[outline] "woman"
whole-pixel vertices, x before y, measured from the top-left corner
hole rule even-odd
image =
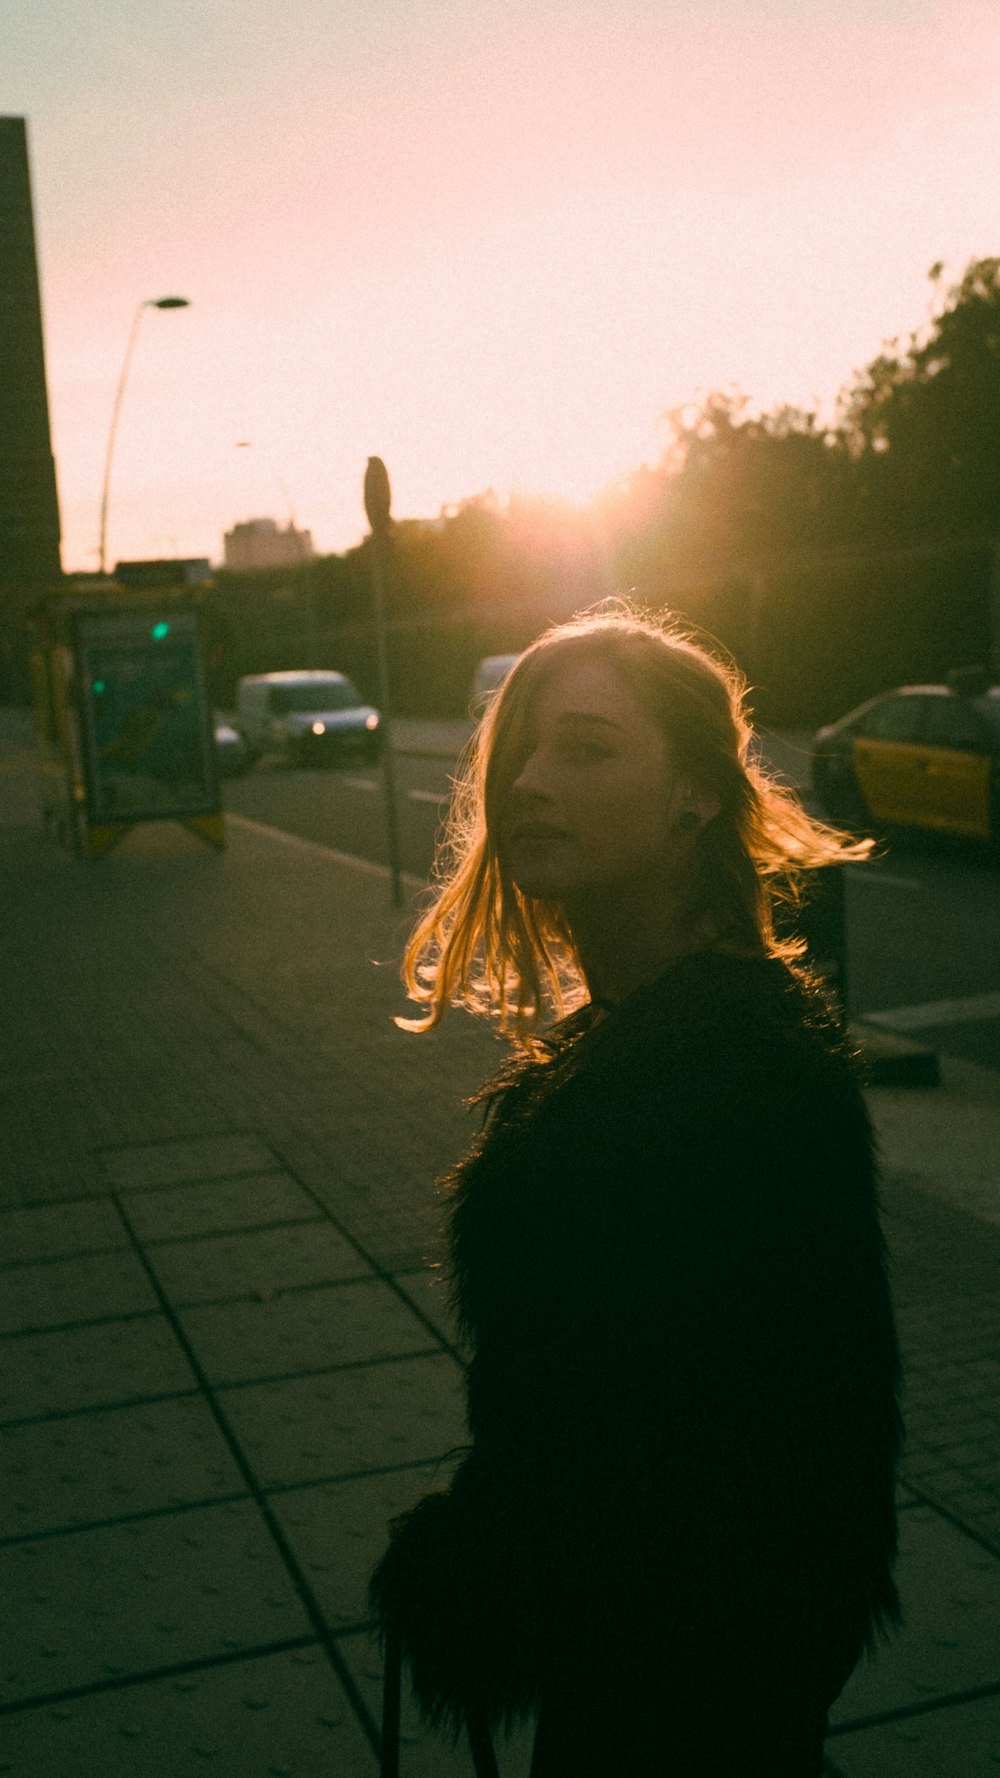
[[[538,1710],[533,1778],[817,1778],[829,1707],[864,1649],[899,1616],[893,1577],[898,1358],[877,1212],[872,1130],[837,1024],[774,920],[805,869],[865,856],[867,849],[819,825],[757,763],[739,679],[686,637],[626,610],[554,627],[522,655],[485,717],[455,807],[435,901],[413,932],[404,977],[430,1028],[453,1002],[496,1016],[516,1058],[488,1089],[486,1126],[450,1182],[452,1296],[469,1350],[467,1402],[471,1444],[450,1485],[398,1521],[372,1586],[381,1625],[401,1633],[421,1706],[429,1721],[504,1723]]]

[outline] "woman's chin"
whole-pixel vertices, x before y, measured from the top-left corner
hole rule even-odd
[[[523,845],[515,848],[509,862],[510,875],[522,895],[531,899],[557,900],[566,885],[567,873],[552,855],[553,848],[549,847]]]
[[[548,874],[543,871],[520,871],[512,873],[514,882],[521,895],[530,900],[554,902],[561,902],[566,892],[566,885],[553,873]]]

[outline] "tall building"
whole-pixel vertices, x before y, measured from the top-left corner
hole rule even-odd
[[[224,564],[227,569],[238,571],[276,567],[289,567],[311,560],[314,554],[311,532],[299,530],[291,520],[283,530],[273,519],[259,518],[238,523],[224,535]]]
[[[61,576],[58,500],[50,434],[40,297],[30,183],[26,122],[22,117],[0,117],[0,695],[22,697],[26,694],[24,613],[44,590],[57,584]]]
[[[54,462],[51,448],[40,298],[25,118],[0,116],[0,416],[0,585],[22,581],[49,584],[60,577],[60,531]]]

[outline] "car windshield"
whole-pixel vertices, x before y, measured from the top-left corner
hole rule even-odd
[[[879,740],[911,742],[918,740],[923,729],[927,699],[918,695],[908,694],[895,694],[875,702],[862,711],[854,726],[858,735]]]
[[[313,681],[290,685],[274,687],[271,692],[269,703],[271,710],[276,714],[321,712],[343,710],[355,707],[359,704],[358,694],[349,681],[343,680]]]

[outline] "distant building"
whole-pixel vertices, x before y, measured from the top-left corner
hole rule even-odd
[[[61,578],[60,530],[55,471],[50,434],[39,285],[31,195],[26,119],[0,116],[0,698],[27,696],[23,613],[41,593],[56,586]]]
[[[276,567],[289,567],[311,560],[314,554],[311,532],[298,529],[292,521],[283,529],[272,519],[258,518],[236,524],[224,537],[224,564],[227,569],[238,571]]]

